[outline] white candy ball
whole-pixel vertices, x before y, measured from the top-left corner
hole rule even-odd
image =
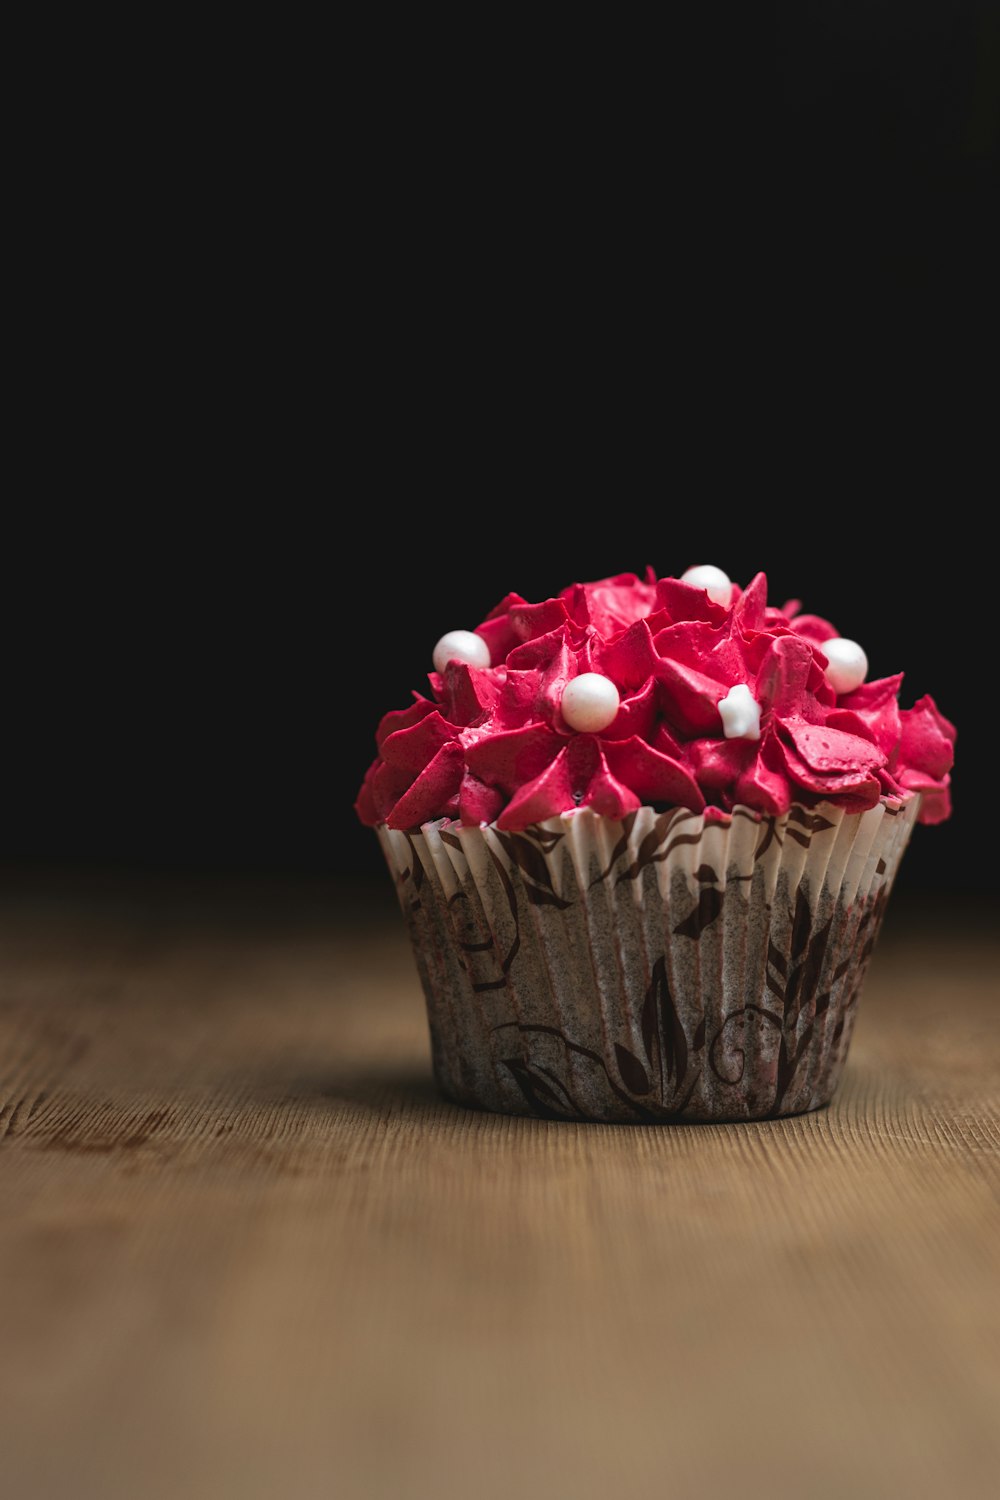
[[[569,682],[562,696],[561,709],[563,717],[568,725],[579,732],[598,733],[611,725],[617,715],[620,704],[619,694],[615,686],[608,678],[596,673],[583,673]]]
[[[478,668],[488,668],[491,664],[488,643],[480,636],[467,630],[454,630],[448,632],[440,638],[433,651],[433,664],[436,671],[442,675],[450,661],[457,660]]]
[[[726,573],[712,565],[697,565],[686,570],[681,576],[681,581],[692,586],[705,589],[712,600],[723,607],[728,608],[732,600],[733,585]]]
[[[728,695],[718,702],[719,711],[723,721],[724,732],[726,739],[739,738],[751,740],[760,740],[761,708],[745,684],[737,684],[729,690]]]
[[[865,681],[869,666],[866,654],[858,643],[850,639],[836,637],[819,644],[819,648],[828,659],[829,664],[825,671],[826,679],[838,695],[852,692]]]

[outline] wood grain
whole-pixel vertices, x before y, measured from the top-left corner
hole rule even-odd
[[[846,1080],[829,1111],[750,1126],[616,1127],[508,1119],[458,1110],[439,1099],[430,1079],[422,1000],[400,922],[337,925],[332,896],[146,887],[135,890],[40,889],[7,895],[0,923],[0,1458],[4,1492],[31,1500],[255,1500],[259,1497],[592,1497],[993,1495],[1000,1456],[1000,1019],[997,944],[938,922],[916,937],[890,922],[868,980]]]

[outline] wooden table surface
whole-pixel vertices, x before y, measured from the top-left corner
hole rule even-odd
[[[466,1112],[441,1101],[431,1083],[422,999],[400,921],[337,924],[331,892],[274,893],[187,887],[15,887],[4,895],[0,937],[0,1491],[23,1500],[255,1500],[259,1497],[553,1497],[958,1497],[993,1495],[1000,1458],[1000,1021],[997,944],[940,920],[912,934],[892,910],[866,986],[846,1080],[829,1111],[751,1126],[623,1127],[537,1122]]]

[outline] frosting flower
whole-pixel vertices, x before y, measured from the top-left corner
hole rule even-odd
[[[849,812],[866,810],[884,797],[921,796],[920,821],[939,822],[950,814],[949,777],[956,731],[927,695],[909,710],[897,706],[902,674],[854,686],[865,672],[865,654],[821,617],[801,614],[796,600],[779,609],[767,604],[765,575],[758,573],[744,590],[733,584],[729,605],[722,605],[705,586],[648,573],[644,581],[630,573],[571,587],[535,605],[512,592],[474,632],[490,651],[488,668],[455,656],[429,677],[431,697],[416,694],[410,707],[385,715],[376,732],[378,755],[366,776],[355,807],[363,822],[407,830],[441,817],[513,831],[582,806],[616,819],[644,804],[714,810],[722,818],[739,804],[764,815],[781,815],[792,805],[829,801]],[[574,694],[576,709],[561,709],[568,684],[584,676]],[[843,681],[844,650],[860,666],[850,682]]]

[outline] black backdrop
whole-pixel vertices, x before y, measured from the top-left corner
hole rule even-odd
[[[909,881],[931,889],[976,886],[989,877],[976,794],[988,777],[983,676],[992,625],[987,571],[936,533],[891,538],[849,520],[881,501],[844,495],[839,518],[829,522],[804,495],[772,503],[788,519],[779,526],[765,501],[747,498],[736,514],[696,490],[664,478],[660,497],[639,499],[624,484],[582,495],[511,494],[502,527],[449,548],[436,544],[430,496],[406,520],[368,519],[348,543],[324,528],[323,506],[308,518],[287,507],[258,530],[236,521],[169,540],[156,527],[144,534],[134,555],[100,561],[69,546],[57,568],[48,556],[32,575],[33,611],[20,627],[33,649],[22,661],[21,704],[10,782],[8,859],[182,869],[310,872],[349,875],[380,867],[375,835],[357,824],[351,806],[369,759],[378,717],[425,685],[432,645],[446,628],[473,626],[511,586],[536,599],[575,579],[646,566],[677,574],[697,559],[715,561],[744,583],[762,565],[776,602],[795,595],[866,646],[874,675],[905,669],[904,704],[928,690],[960,727],[954,820],[943,827],[921,830],[909,855]],[[599,519],[592,540],[574,535],[574,522],[592,501]],[[453,510],[475,509],[473,495],[454,495]]]
[[[316,140],[290,125],[279,150],[257,153],[169,206],[186,254],[150,247],[137,271],[120,256],[96,288],[80,277],[42,354],[26,420],[31,460],[9,488],[0,605],[6,644],[6,864],[352,874],[380,868],[374,837],[351,813],[379,715],[422,686],[433,643],[446,628],[474,625],[509,588],[539,598],[572,581],[652,565],[663,574],[709,559],[743,582],[763,567],[778,602],[794,594],[865,645],[875,674],[905,669],[904,702],[930,690],[960,728],[953,823],[915,838],[906,878],[929,892],[993,889],[981,798],[991,775],[987,705],[995,650],[995,557],[983,520],[997,499],[995,403],[981,370],[992,353],[990,183],[997,164],[998,28],[991,5],[780,6],[751,56],[677,52],[661,88],[609,111],[602,93],[568,77],[560,104],[539,78],[512,98],[465,84],[459,113],[397,70],[366,96],[362,128]]]

